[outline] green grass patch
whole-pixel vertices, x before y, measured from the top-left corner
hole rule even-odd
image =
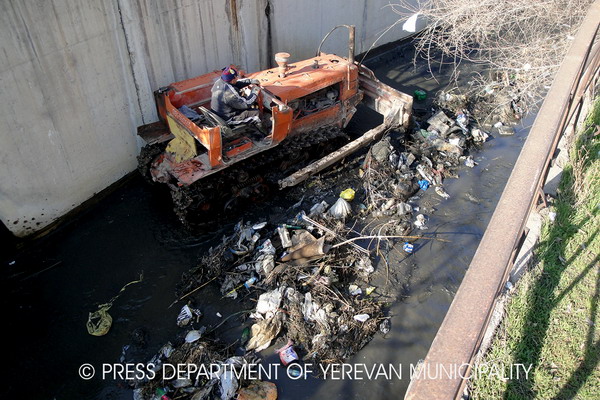
[[[559,194],[552,208],[556,215],[555,222],[546,221],[535,256],[537,261],[518,283],[506,306],[505,315],[492,344],[482,362],[504,366],[504,377],[481,374],[470,382],[472,399],[600,399],[600,197],[600,136],[595,136],[600,120],[600,97],[598,97],[582,131],[572,146],[570,165],[565,168],[559,188]],[[523,372],[518,380],[514,373],[516,363],[531,366],[527,378]]]

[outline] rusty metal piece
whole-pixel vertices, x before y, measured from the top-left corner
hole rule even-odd
[[[352,25],[348,27],[349,31],[349,40],[348,45],[349,51],[348,60],[350,64],[354,63],[354,59],[355,53],[354,55],[355,47],[355,27],[356,26]]]
[[[540,185],[537,189],[537,197],[536,206],[536,210],[540,210],[548,207],[548,204],[545,197],[545,194],[542,187]]]
[[[559,136],[570,122],[573,108],[579,105],[583,92],[578,89],[589,85],[589,79],[596,75],[599,63],[599,51],[592,52],[592,45],[599,28],[600,0],[596,0],[590,8],[568,53],[563,62],[540,110],[480,244],[423,363],[424,368],[459,366],[462,373],[430,379],[425,376],[412,380],[404,399],[456,399],[461,397],[466,382],[460,375],[468,377],[474,357],[478,350],[498,295],[503,287],[512,266],[512,255],[517,246],[529,213],[537,199],[537,189],[547,169]],[[595,70],[591,73],[583,73],[586,64]]]
[[[359,85],[364,94],[364,102],[368,107],[385,116],[390,115],[391,108],[395,108],[397,103],[401,103],[401,108],[398,110],[397,119],[394,123],[399,126],[408,127],[412,110],[413,97],[394,89],[378,80],[370,69],[361,64],[359,67]]]

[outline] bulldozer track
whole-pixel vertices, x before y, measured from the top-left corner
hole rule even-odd
[[[245,204],[255,204],[263,201],[268,198],[271,192],[276,190],[278,180],[298,170],[315,158],[319,158],[331,151],[332,146],[339,147],[349,140],[347,134],[337,127],[325,127],[311,132],[288,138],[273,149],[264,152],[243,163],[243,166],[233,166],[199,181],[189,186],[181,187],[170,185],[175,214],[185,226],[195,226],[204,224],[225,214],[230,215],[236,211],[242,211]],[[148,157],[155,153],[148,150]]]
[[[150,166],[157,156],[164,152],[167,146],[167,142],[157,144],[147,145],[142,148],[139,155],[137,156],[138,166],[137,168],[140,173],[147,182],[152,184],[156,182],[154,182],[150,173]]]

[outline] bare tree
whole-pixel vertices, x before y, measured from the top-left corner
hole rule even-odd
[[[425,58],[430,62],[450,62],[454,64],[455,77],[458,65],[464,61],[481,64],[490,72],[480,76],[471,87],[471,95],[487,95],[488,101],[513,102],[517,99],[525,112],[542,99],[567,51],[582,20],[591,4],[591,0],[430,0],[400,0],[399,4],[391,5],[392,9],[405,19],[417,13],[427,22],[426,28],[416,36],[417,55]],[[496,96],[503,91],[505,96]]]

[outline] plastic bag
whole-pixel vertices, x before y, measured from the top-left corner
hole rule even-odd
[[[102,336],[108,333],[112,324],[112,317],[108,314],[108,310],[112,307],[113,302],[124,292],[127,287],[133,284],[141,282],[143,279],[143,274],[140,274],[140,279],[132,281],[123,286],[117,295],[112,298],[109,302],[99,305],[97,311],[89,313],[88,322],[87,320],[86,326],[89,334],[95,336]]]
[[[101,308],[95,312],[89,313],[89,317],[86,325],[89,334],[95,336],[101,336],[105,335],[109,331],[112,324],[112,318],[107,311],[109,307],[105,308]]]
[[[427,229],[426,222],[427,221],[425,216],[422,214],[418,214],[420,215],[417,215],[415,223],[414,222],[415,226],[422,230],[423,230]]]
[[[281,303],[283,294],[285,287],[278,287],[280,288],[261,294],[259,297],[256,308],[257,312],[264,315],[268,315],[272,316],[277,310]]]
[[[328,205],[329,206],[327,202],[323,201],[321,202],[316,204],[312,206],[309,212],[309,217],[320,216],[324,214],[327,209]]]
[[[347,201],[340,197],[329,210],[328,214],[337,219],[343,219],[351,213],[352,211],[350,204]]]
[[[201,330],[191,330],[186,334],[185,341],[188,343],[192,343],[200,339],[202,335],[203,332],[199,331]]]
[[[280,312],[270,319],[264,319],[252,325],[251,329],[251,336],[246,346],[247,351],[253,350],[259,352],[270,346],[272,340],[277,337],[277,336],[281,330],[284,318],[284,314]]]
[[[355,196],[355,192],[353,189],[349,188],[347,189],[346,189],[340,193],[340,198],[341,198],[347,201],[351,201],[353,200]]]

